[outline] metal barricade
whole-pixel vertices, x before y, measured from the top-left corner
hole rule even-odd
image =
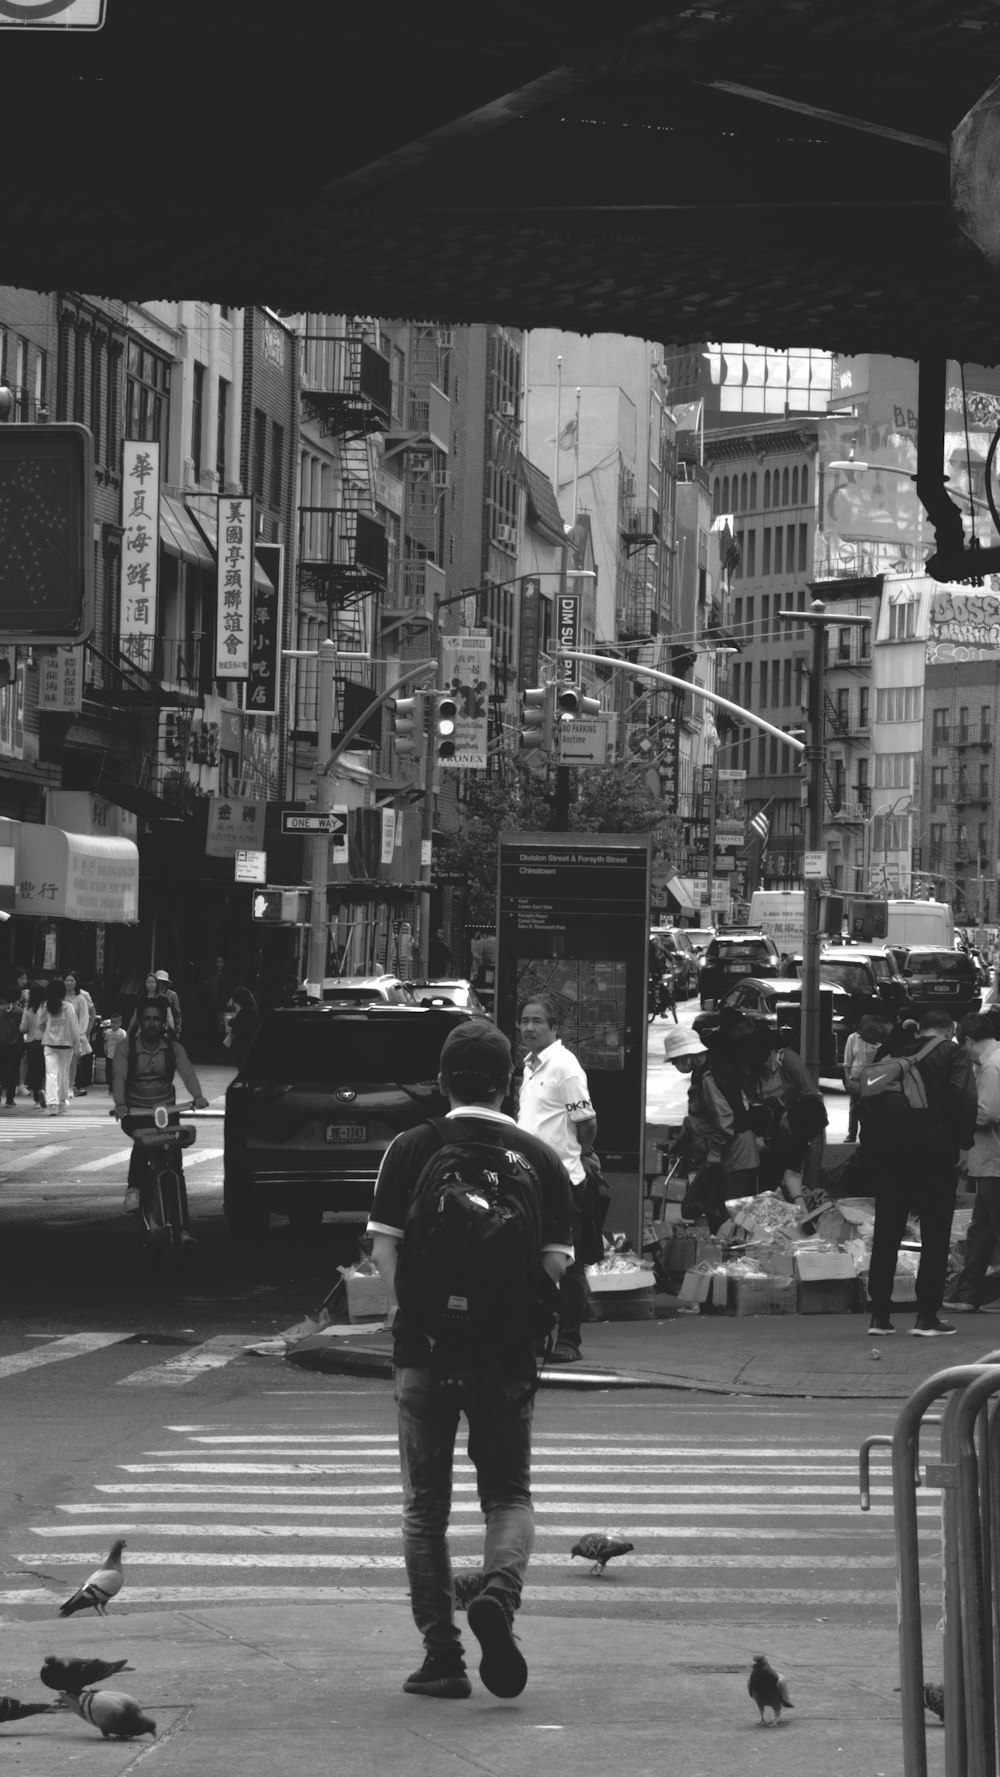
[[[916,1491],[919,1485],[918,1448],[922,1424],[941,1423],[941,1461],[925,1463],[926,1485],[941,1488],[944,1602],[945,1777],[997,1777],[997,1750],[1000,1745],[1000,1402],[1000,1351],[993,1351],[977,1363],[944,1370],[931,1377],[912,1394],[897,1417],[891,1441],[903,1742],[904,1777],[927,1777],[923,1659]],[[871,1447],[887,1440],[876,1437],[865,1440],[860,1452],[861,1510],[869,1509],[868,1465]],[[931,1403],[948,1397],[940,1421],[923,1417]]]

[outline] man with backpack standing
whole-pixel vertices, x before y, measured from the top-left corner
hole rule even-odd
[[[455,1442],[460,1414],[465,1413],[485,1530],[482,1589],[468,1607],[468,1625],[481,1645],[481,1681],[497,1697],[515,1697],[525,1688],[527,1668],[512,1627],[533,1542],[534,1526],[530,1487],[530,1437],[537,1373],[536,1346],[557,1318],[557,1285],[573,1252],[571,1183],[555,1152],[500,1111],[513,1071],[507,1038],[487,1021],[470,1020],[451,1031],[441,1051],[439,1083],[451,1106],[448,1116],[397,1135],[382,1158],[369,1225],[375,1263],[389,1290],[404,1501],[403,1542],[414,1619],[424,1641],[425,1661],[402,1685],[408,1694],[463,1699],[472,1693],[454,1614],[454,1589],[447,1536]]]
[[[860,1142],[876,1207],[868,1286],[871,1314],[869,1336],[885,1336],[895,1332],[890,1315],[897,1256],[910,1212],[916,1212],[920,1223],[921,1253],[916,1282],[916,1336],[935,1337],[955,1333],[954,1324],[940,1318],[956,1195],[960,1152],[972,1145],[976,1127],[977,1093],[971,1061],[965,1050],[955,1042],[955,1023],[946,1011],[927,1010],[921,1015],[916,1035],[903,1037],[861,1069],[859,1088]]]

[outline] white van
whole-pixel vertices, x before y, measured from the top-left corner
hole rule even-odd
[[[805,890],[775,891],[760,890],[751,896],[748,924],[751,929],[759,929],[772,938],[780,954],[799,956],[803,954],[805,898]]]
[[[887,943],[897,947],[918,945],[950,950],[954,947],[954,922],[951,908],[944,903],[920,899],[899,898],[888,900]]]

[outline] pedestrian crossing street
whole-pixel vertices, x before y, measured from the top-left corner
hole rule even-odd
[[[830,1441],[796,1449],[793,1435],[726,1433],[722,1442],[707,1428],[695,1438],[536,1430],[533,1465],[536,1535],[525,1608],[631,1609],[643,1615],[761,1621],[771,1615],[844,1623],[896,1620],[890,1484],[886,1465],[873,1470],[871,1515],[859,1512],[856,1453]],[[240,1602],[406,1601],[400,1536],[401,1502],[395,1434],[392,1430],[289,1431],[264,1422],[250,1432],[215,1421],[164,1424],[161,1440],[101,1473],[87,1494],[56,1506],[51,1521],[32,1523],[16,1559],[32,1582],[0,1591],[0,1606],[50,1606],[57,1589],[97,1566],[115,1536],[126,1537],[126,1588],[114,1610]],[[450,1535],[456,1571],[480,1565],[482,1527],[471,1464],[457,1461]],[[919,1499],[924,1590],[928,1609],[935,1610],[940,1587],[938,1495],[922,1489]],[[592,1530],[624,1534],[636,1547],[601,1579],[591,1577],[589,1564],[569,1555],[574,1540]]]

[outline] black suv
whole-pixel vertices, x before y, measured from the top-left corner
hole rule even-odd
[[[822,948],[820,959],[820,978],[842,987],[854,997],[857,1018],[869,1010],[883,1010],[895,1019],[909,1004],[906,985],[893,954],[884,947],[864,944],[831,945]]]
[[[980,1011],[982,994],[977,971],[971,959],[964,952],[928,946],[913,946],[907,950],[902,969],[910,1004],[918,1012],[940,1007],[959,1020],[967,1014]]]
[[[713,1009],[741,977],[778,978],[782,973],[779,953],[773,940],[763,932],[743,930],[716,934],[705,949],[699,972],[699,996],[702,1009]]]
[[[304,1233],[319,1226],[325,1216],[359,1233],[367,1221],[382,1154],[397,1133],[448,1110],[436,1084],[441,1047],[450,1031],[473,1015],[460,1008],[372,1005],[353,1007],[319,1004],[273,1011],[265,1017],[226,1096],[224,1132],[224,1210],[233,1232],[248,1236],[265,1232],[272,1212],[285,1216]]]

